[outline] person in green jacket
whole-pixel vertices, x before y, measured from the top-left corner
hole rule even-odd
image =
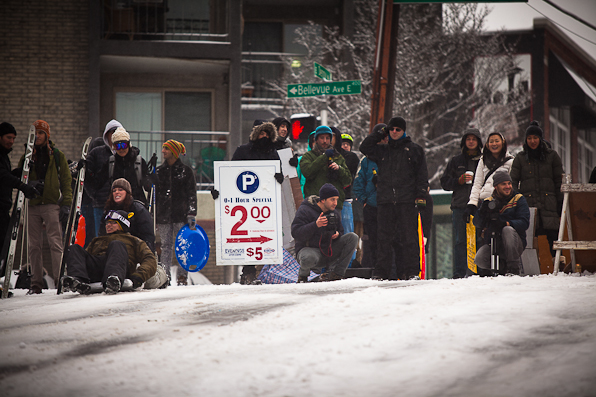
[[[54,146],[50,139],[50,127],[48,123],[42,120],[37,120],[34,124],[36,131],[36,136],[33,153],[30,163],[30,171],[29,178],[31,186],[36,186],[41,193],[40,197],[29,200],[28,215],[29,241],[28,248],[32,271],[31,287],[28,294],[40,294],[43,286],[43,265],[42,252],[44,223],[50,250],[52,267],[50,275],[57,286],[59,279],[60,267],[63,249],[61,222],[67,219],[72,201],[72,189],[71,184],[72,178],[65,155]],[[23,167],[24,159],[24,154],[19,163],[19,167]]]
[[[343,202],[345,198],[344,188],[352,183],[352,177],[344,159],[331,144],[333,132],[329,126],[318,126],[315,132],[314,144],[312,150],[304,154],[300,161],[300,171],[305,178],[305,182],[303,192],[305,197],[313,195],[318,195],[320,188],[326,183],[330,183],[338,189],[339,193],[339,200],[336,208],[340,211],[343,207]]]

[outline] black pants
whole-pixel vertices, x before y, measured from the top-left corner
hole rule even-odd
[[[377,207],[366,204],[363,209],[363,225],[364,233],[367,237],[367,240],[363,239],[363,243],[362,266],[365,267],[375,268],[377,261],[377,238],[378,232],[377,211]]]
[[[90,254],[77,244],[70,246],[67,259],[67,272],[69,276],[77,278],[82,281],[90,283],[101,282],[105,287],[105,282],[110,275],[117,275],[122,285],[126,276],[128,261],[128,254],[125,243],[119,241],[112,241],[108,246],[106,254],[101,256],[94,256]]]
[[[374,275],[386,279],[390,278],[393,260],[395,261],[397,278],[403,280],[407,280],[419,274],[420,268],[419,246],[418,239],[418,212],[415,204],[382,204],[378,206],[378,227],[377,266],[375,266]]]

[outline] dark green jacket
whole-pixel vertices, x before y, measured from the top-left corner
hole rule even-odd
[[[29,200],[29,205],[54,204],[60,204],[62,206],[70,206],[72,202],[72,177],[65,155],[59,150],[54,148],[54,144],[50,141],[50,148],[57,151],[56,156],[50,150],[49,157],[49,162],[45,178],[43,196]],[[35,181],[38,179],[34,165],[30,163],[29,181]],[[22,167],[24,162],[24,154],[19,161],[19,167]],[[55,165],[55,157],[59,158],[59,167]],[[59,203],[61,193],[63,197],[62,201]],[[58,175],[58,169],[56,168],[60,168],[60,175]]]
[[[123,242],[126,246],[128,254],[128,266],[126,274],[126,278],[130,278],[131,275],[135,274],[141,277],[144,282],[153,276],[157,269],[157,261],[155,256],[144,241],[134,236],[127,232],[119,231],[106,235],[94,238],[89,245],[86,250],[90,254],[94,256],[101,256],[106,254],[110,242],[117,240]],[[137,264],[141,265],[137,268]]]
[[[540,221],[536,226],[551,230],[558,230],[560,222],[560,214],[559,209],[563,199],[561,191],[563,168],[561,159],[557,152],[550,148],[542,141],[539,146],[540,152],[537,158],[529,155],[530,149],[524,143],[524,150],[517,154],[513,162],[510,172],[513,188],[523,194],[527,201],[529,207],[537,207]]]
[[[336,171],[329,171],[328,164],[329,160],[321,150],[316,145],[313,149],[303,155],[300,161],[300,171],[305,178],[305,182],[303,192],[305,197],[313,195],[319,196],[319,189],[326,183],[331,183],[336,187],[339,193],[339,200],[336,208],[340,210],[342,209],[345,196],[344,188],[352,184],[352,176],[347,166],[344,158],[336,151],[332,159],[340,168]]]

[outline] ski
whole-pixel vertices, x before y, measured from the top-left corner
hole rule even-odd
[[[10,285],[10,280],[12,273],[18,236],[25,200],[25,194],[18,190],[17,198],[11,216],[10,224],[5,241],[4,246],[2,258],[4,269],[4,280],[2,292],[2,298],[7,299]],[[29,175],[29,163],[31,159],[36,136],[35,131],[35,127],[32,125],[29,130],[25,155],[23,165],[23,169],[21,177],[21,182],[28,183]]]
[[[66,259],[69,247],[75,243],[79,218],[81,214],[81,205],[82,201],[86,167],[84,165],[79,171],[78,173],[70,211],[66,229],[64,236],[62,257],[60,267],[59,279],[56,282],[57,294],[62,294],[62,279],[65,273]],[[82,160],[86,160],[90,143],[91,143],[92,138],[88,137],[83,146],[81,157]]]

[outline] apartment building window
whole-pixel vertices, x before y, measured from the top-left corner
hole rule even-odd
[[[551,108],[549,120],[550,121],[551,139],[551,143],[554,150],[558,153],[561,158],[564,170],[567,174],[571,172],[571,159],[570,150],[571,146],[570,141],[570,111],[566,108]]]
[[[585,130],[578,130],[578,159],[579,183],[588,183],[592,170],[596,164],[596,129],[589,129]]]

